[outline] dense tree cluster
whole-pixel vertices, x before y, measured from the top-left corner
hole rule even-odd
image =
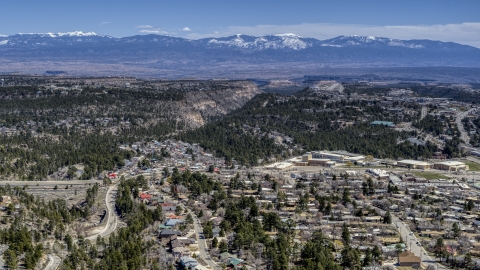
[[[263,159],[278,155],[286,155],[285,149],[289,143],[278,144],[268,135],[272,132],[278,132],[294,139],[293,143],[303,147],[306,151],[319,150],[344,150],[356,153],[370,154],[380,158],[411,158],[420,156],[429,157],[438,149],[433,144],[421,145],[416,145],[404,140],[409,137],[416,136],[416,132],[399,132],[383,126],[370,126],[368,121],[379,120],[395,121],[393,117],[389,119],[388,112],[376,104],[363,101],[343,101],[327,102],[320,97],[302,98],[295,96],[288,97],[271,94],[263,94],[255,97],[242,108],[228,115],[221,120],[208,124],[201,128],[178,135],[178,139],[185,141],[199,143],[208,150],[214,151],[216,155],[233,158],[247,165],[256,165],[258,159]],[[342,126],[338,119],[355,122],[352,126]],[[367,123],[357,122],[358,118],[367,118]],[[397,143],[399,139],[404,142]]]

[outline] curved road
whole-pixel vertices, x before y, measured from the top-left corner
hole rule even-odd
[[[45,270],[56,270],[59,266],[61,262],[61,258],[55,255],[50,254],[49,256],[48,254],[49,262],[45,268]]]
[[[104,229],[100,232],[96,234],[89,236],[85,238],[91,241],[96,240],[98,236],[103,237],[107,236],[113,232],[114,231],[115,231],[118,225],[118,217],[115,212],[114,210],[115,206],[115,201],[113,197],[112,191],[117,189],[117,185],[114,185],[108,189],[107,194],[106,192],[105,203],[107,208],[106,217],[106,224]]]

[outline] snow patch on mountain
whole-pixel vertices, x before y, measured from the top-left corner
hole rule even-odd
[[[285,33],[283,34],[277,34],[274,36],[283,37],[288,37],[297,38],[301,38],[303,37],[292,33]]]
[[[4,41],[0,41],[0,45],[5,45],[10,41],[8,40],[2,40]]]
[[[425,47],[422,45],[418,45],[410,43],[406,43],[400,40],[392,40],[386,44],[389,46],[393,46],[404,47],[415,49],[422,49]]]
[[[92,36],[100,36],[93,32],[89,32],[76,31],[72,32],[66,32],[62,33],[62,32],[56,34],[59,36],[68,36],[73,37],[73,36],[77,37]]]
[[[247,41],[241,37],[243,35],[237,34],[233,39],[227,40],[210,39],[207,43],[212,46],[218,46],[235,47],[245,49],[265,50],[266,49],[288,49],[299,50],[304,49],[312,45],[302,40],[300,36],[293,34],[285,34],[270,36],[259,37],[254,39],[253,41]]]
[[[64,32],[54,33],[50,32],[44,33],[19,33],[19,35],[28,35],[44,37],[50,37],[54,38],[59,37],[79,37],[98,36],[104,37],[106,36],[99,35],[94,32],[89,32],[75,31],[73,32]]]

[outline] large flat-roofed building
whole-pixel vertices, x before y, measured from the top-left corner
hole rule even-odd
[[[430,169],[432,168],[432,164],[427,162],[414,160],[402,160],[397,162],[397,166],[406,167],[408,167],[414,169]]]
[[[315,151],[313,152],[307,152],[302,156],[292,161],[295,166],[318,166],[333,167],[337,165],[337,163],[342,163],[351,162],[353,163],[358,162],[362,162],[365,160],[365,156],[358,154],[351,153],[344,151]]]
[[[469,168],[469,166],[462,162],[456,161],[441,161],[443,162],[438,162],[434,163],[434,168],[439,170],[456,171],[454,172],[461,170],[468,170]]]
[[[374,126],[376,126],[381,125],[389,127],[395,127],[395,124],[393,122],[385,121],[374,121],[369,125]]]
[[[316,151],[311,153],[311,157],[314,159],[330,159],[334,161],[341,162],[357,162],[365,160],[365,156],[357,154],[349,153],[345,151]]]
[[[311,159],[308,161],[308,165],[311,166],[319,166],[332,167],[336,165],[336,162],[329,159]]]

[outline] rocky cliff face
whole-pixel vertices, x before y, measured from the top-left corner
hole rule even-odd
[[[208,122],[219,118],[232,111],[241,107],[256,95],[262,92],[253,82],[247,81],[193,81],[186,84],[181,84],[169,85],[170,88],[179,89],[189,89],[185,96],[185,99],[174,103],[172,107],[173,112],[179,121],[184,122],[186,128],[195,128],[203,125]]]

